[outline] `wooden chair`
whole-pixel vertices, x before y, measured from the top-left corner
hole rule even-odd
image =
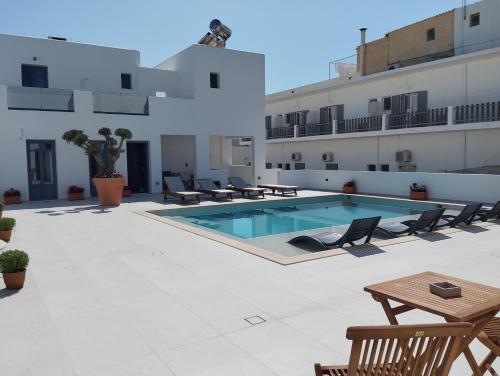
[[[500,317],[495,317],[489,321],[487,325],[479,335],[478,338],[490,351],[481,363],[480,365],[480,369],[483,375],[487,370],[493,375],[496,376],[497,374],[492,367],[492,365],[496,358],[500,356]]]
[[[452,323],[450,324],[415,325],[376,326],[364,327],[348,327],[346,336],[352,343],[349,365],[341,366],[323,366],[319,363],[314,366],[316,376],[328,375],[333,376],[431,376],[447,376],[453,363],[457,356],[457,352],[463,337],[472,331],[472,323]]]

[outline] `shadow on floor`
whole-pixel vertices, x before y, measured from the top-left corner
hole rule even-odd
[[[98,205],[90,205],[92,206],[75,207],[70,209],[54,210],[46,210],[36,211],[35,214],[45,214],[51,216],[58,216],[68,214],[75,214],[80,213],[86,211],[92,211],[92,214],[101,214],[110,213],[109,207],[102,207]]]
[[[6,288],[0,290],[0,300],[6,298],[7,298],[13,295],[18,293],[21,290],[9,290]]]
[[[482,227],[474,225],[468,225],[470,226],[466,226],[460,227],[460,230],[467,232],[476,234],[477,233],[481,233],[489,231],[489,229]]]
[[[418,238],[426,241],[433,242],[445,240],[450,239],[450,237],[444,234],[435,232],[431,232],[433,233],[428,233],[420,234],[419,233]]]
[[[362,245],[353,247],[345,248],[344,249],[352,255],[359,258],[385,253],[386,252],[376,246],[369,244],[365,245]]]

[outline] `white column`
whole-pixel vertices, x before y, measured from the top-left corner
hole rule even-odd
[[[294,138],[297,138],[298,136],[298,125],[294,125]]]
[[[447,125],[450,126],[454,124],[455,122],[455,116],[454,107],[452,106],[448,106],[447,115]]]
[[[382,130],[387,130],[388,128],[388,115],[386,114],[382,114]]]

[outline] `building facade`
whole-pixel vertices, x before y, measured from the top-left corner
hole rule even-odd
[[[125,152],[118,162],[117,169],[125,175],[128,184],[134,192],[162,192],[162,175],[179,174],[188,185],[194,177],[208,177],[226,183],[228,174],[240,175],[250,183],[260,179],[264,165],[264,132],[261,125],[265,110],[264,83],[264,55],[195,44],[153,68],[141,67],[139,51],[68,42],[64,40],[44,39],[5,35],[0,35],[0,190],[20,189],[24,200],[64,198],[69,185],[84,186],[87,196],[93,193],[91,182],[96,167],[81,150],[63,141],[61,135],[69,129],[82,129],[94,140],[100,140],[97,131],[101,127],[130,129],[134,137],[125,146]],[[233,162],[233,138],[251,140],[251,156],[244,166]]]
[[[467,170],[471,172],[497,170],[500,162],[500,48],[495,48],[364,76],[329,80],[268,95],[266,99],[267,168],[330,170],[443,172]]]

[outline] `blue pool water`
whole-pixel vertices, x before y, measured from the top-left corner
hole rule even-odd
[[[346,196],[327,196],[327,197],[304,199],[293,199],[275,202],[257,202],[245,204],[223,205],[212,207],[180,209],[155,213],[186,223],[242,239],[247,239],[292,232],[338,226],[349,224],[353,219],[380,216],[384,219],[407,216],[436,207],[431,204],[363,197],[357,198]]]

